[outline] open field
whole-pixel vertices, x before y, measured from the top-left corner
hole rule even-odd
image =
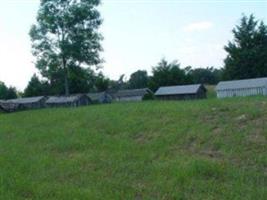
[[[47,109],[21,112],[9,114],[0,114],[0,199],[6,200],[29,199],[132,199],[140,200],[145,199],[236,199],[267,199],[267,122],[267,99],[263,97],[251,97],[220,100],[216,99],[182,102],[161,102],[157,101],[136,103],[126,103],[91,106],[74,109]]]

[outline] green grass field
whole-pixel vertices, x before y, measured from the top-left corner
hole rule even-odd
[[[222,199],[263,200],[267,199],[267,99],[263,97],[253,97],[251,98],[238,98],[221,100],[215,99],[182,102],[162,102],[158,101],[91,106],[74,109],[47,109],[21,112],[9,114],[0,114],[0,199],[6,200],[27,199],[65,199],[69,200],[80,199],[132,199],[136,200],[151,199],[192,199],[217,200]]]

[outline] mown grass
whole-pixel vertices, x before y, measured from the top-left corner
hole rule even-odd
[[[21,112],[9,114],[0,114],[0,199],[70,199],[180,199],[267,199],[267,142],[267,102],[265,97],[254,97],[250,98],[239,98],[220,100],[216,99],[182,102],[159,102],[161,101],[90,106],[74,109],[47,109]]]

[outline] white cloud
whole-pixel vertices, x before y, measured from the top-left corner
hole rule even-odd
[[[213,24],[212,22],[206,21],[200,21],[202,22],[197,22],[186,25],[183,29],[183,30],[187,32],[191,32],[198,31],[207,30],[211,28],[212,28]]]

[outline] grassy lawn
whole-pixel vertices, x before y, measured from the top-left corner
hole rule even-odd
[[[214,200],[223,199],[262,200],[267,199],[267,122],[267,99],[263,97],[239,98],[220,100],[216,99],[182,102],[156,102],[126,103],[91,106],[74,109],[47,109],[6,114],[0,114],[0,199],[8,200],[25,199],[105,199],[134,199],[138,200],[147,199],[196,199]]]

